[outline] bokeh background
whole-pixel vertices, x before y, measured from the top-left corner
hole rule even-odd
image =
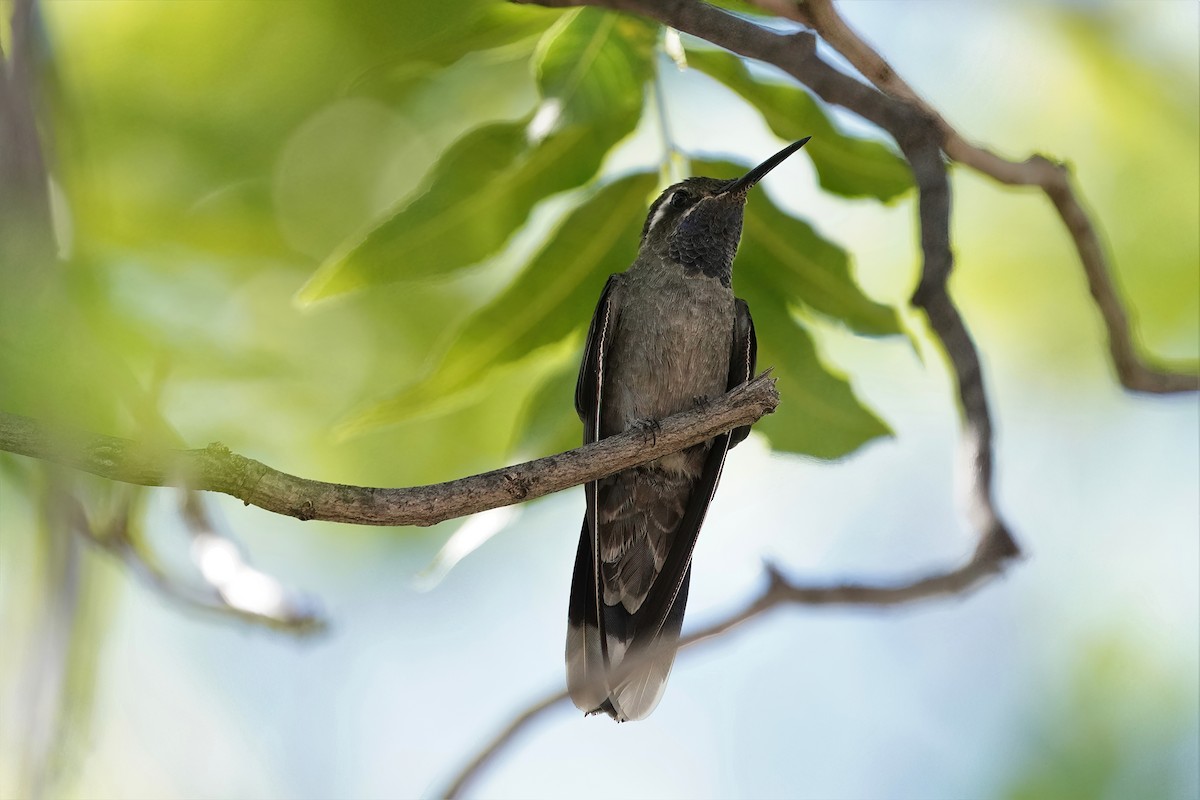
[[[43,347],[36,371],[4,359],[6,410],[66,418],[108,433],[153,436],[146,418],[163,417],[194,447],[215,440],[292,473],[351,483],[409,486],[493,468],[511,460],[533,370],[554,371],[575,357],[569,346],[422,417],[348,438],[334,434],[357,410],[421,373],[449,330],[506,285],[569,200],[552,198],[498,257],[448,278],[379,287],[303,308],[294,298],[330,252],[417,187],[432,162],[456,137],[486,121],[520,118],[537,101],[526,45],[493,49],[444,65],[432,45],[425,65],[391,60],[399,43],[432,41],[455,24],[454,5],[218,2],[99,2],[44,2],[44,120],[57,176],[60,238],[75,248],[63,285],[18,320]],[[472,789],[480,797],[1127,798],[1200,796],[1200,419],[1196,396],[1136,397],[1120,390],[1107,360],[1103,331],[1069,241],[1044,197],[954,170],[955,295],[980,346],[997,425],[998,500],[1027,554],[1003,577],[969,596],[888,610],[786,607],[680,657],[663,703],[647,722],[618,726],[558,707],[507,749]],[[371,529],[294,521],[214,496],[208,504],[259,567],[320,598],[331,629],[305,640],[191,611],[156,592],[103,551],[81,550],[76,614],[63,664],[64,710],[54,727],[47,796],[70,798],[392,798],[436,795],[473,752],[527,704],[560,687],[566,601],[583,496],[573,490],[473,524],[499,532],[447,571],[430,564],[461,522],[424,529]],[[842,2],[842,12],[954,125],[1010,157],[1041,151],[1069,161],[1103,230],[1142,345],[1158,357],[1196,359],[1200,313],[1200,6],[1186,0],[1122,2]],[[897,580],[956,565],[974,546],[955,501],[956,414],[943,364],[927,343],[855,336],[839,325],[810,318],[821,356],[894,431],[835,462],[777,454],[757,435],[732,453],[696,553],[687,628],[718,618],[761,589],[766,557],[798,580]],[[45,479],[29,460],[0,457],[0,797],[28,791],[30,738],[46,715],[35,699],[48,671],[43,628],[53,588],[39,567],[53,560],[39,509]],[[773,174],[764,191],[852,253],[858,280],[875,300],[902,308],[916,276],[912,195],[889,205],[822,194],[807,160],[793,159]],[[696,70],[679,71],[662,56],[661,91],[672,138],[685,153],[759,158],[780,146],[751,108]],[[194,579],[173,492],[148,492],[141,530],[173,574]],[[604,164],[603,177],[659,164],[662,126],[652,113]],[[134,387],[155,413],[139,419],[114,398]],[[120,492],[85,479],[78,489],[106,509]],[[840,113],[838,123],[863,136],[878,134]]]

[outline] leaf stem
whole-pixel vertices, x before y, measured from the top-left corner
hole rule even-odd
[[[667,184],[673,184],[683,179],[689,171],[686,155],[680,151],[673,137],[666,102],[666,94],[662,86],[661,67],[664,59],[660,57],[654,60],[651,89],[662,146],[662,159],[660,165],[660,173],[662,181]],[[658,46],[662,56],[670,57],[661,37]],[[668,35],[667,29],[664,28],[663,36]]]

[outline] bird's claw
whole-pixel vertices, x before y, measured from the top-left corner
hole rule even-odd
[[[652,419],[641,419],[636,421],[632,424],[631,429],[638,431],[641,435],[644,443],[655,444],[657,439],[657,433],[661,430],[661,426],[658,420]]]

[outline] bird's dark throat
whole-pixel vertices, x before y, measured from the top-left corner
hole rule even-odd
[[[743,217],[743,211],[740,203],[732,203],[713,198],[701,202],[682,219],[668,240],[667,256],[682,266],[686,272],[700,274],[720,280],[723,285],[729,286],[731,282],[732,263],[740,241]]]

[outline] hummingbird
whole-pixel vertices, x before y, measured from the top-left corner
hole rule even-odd
[[[627,271],[608,277],[590,324],[576,387],[575,407],[583,423],[585,444],[635,428],[651,437],[658,420],[708,401],[751,379],[755,370],[757,345],[749,306],[731,290],[732,264],[741,239],[745,203],[750,189],[812,137],[808,137],[787,146],[736,180],[691,177],[666,189],[650,206],[635,261]],[[577,707],[589,714],[604,712],[619,722],[646,718],[659,702],[675,657],[688,593],[692,553],[729,449],[748,436],[747,425],[659,459],[586,484],[586,509],[575,562],[569,605],[566,653],[568,693]]]

